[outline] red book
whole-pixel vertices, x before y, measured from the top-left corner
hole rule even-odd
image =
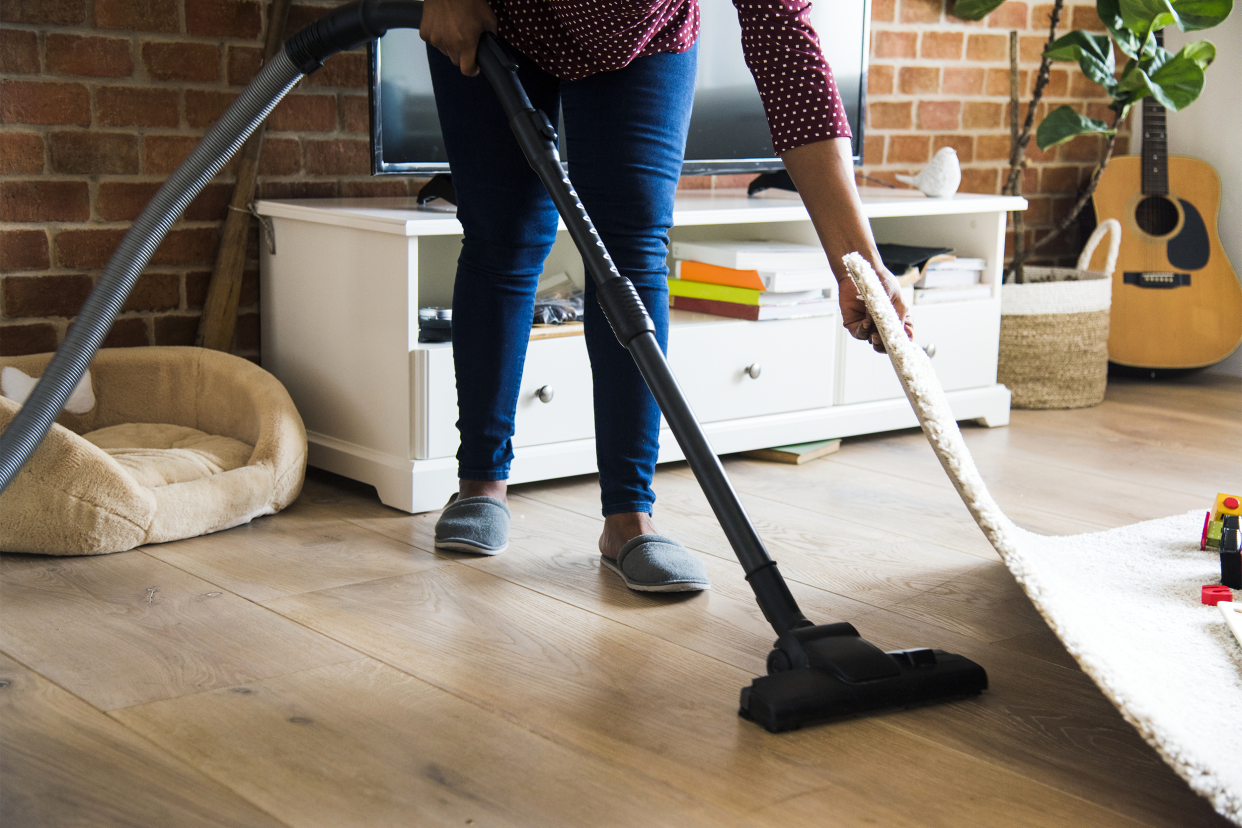
[[[670,295],[670,307],[675,309],[757,321],[831,315],[837,311],[837,303],[833,300],[828,300],[787,305],[762,306]]]

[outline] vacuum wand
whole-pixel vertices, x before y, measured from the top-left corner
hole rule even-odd
[[[553,124],[531,105],[517,75],[517,64],[498,38],[485,32],[478,50],[478,65],[495,90],[525,156],[546,187],[598,288],[598,299],[619,341],[629,350],[673,432],[741,564],[762,610],[779,638],[767,660],[768,674],[742,690],[740,714],[773,731],[792,729],[813,721],[974,695],[988,686],[984,670],[964,657],[929,649],[884,652],[861,638],[850,623],[815,625],[805,618],[750,521],[658,345],[654,325],[631,282],[617,270],[561,164]],[[296,33],[243,91],[157,193],[130,228],[34,391],[0,438],[0,494],[8,486],[43,439],[105,337],[142,270],[181,213],[301,77],[318,69],[327,57],[379,37],[392,28],[418,28],[423,4],[409,0],[363,0],[337,9]]]

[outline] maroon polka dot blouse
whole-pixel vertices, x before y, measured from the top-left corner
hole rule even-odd
[[[564,80],[576,80],[596,73],[621,69],[636,58],[662,52],[683,53],[693,45],[699,34],[699,11],[697,0],[502,0],[490,0],[500,21],[500,34],[547,72]],[[744,53],[762,98],[776,153],[825,139],[852,136],[834,79],[808,17],[809,0],[733,0],[739,15]]]

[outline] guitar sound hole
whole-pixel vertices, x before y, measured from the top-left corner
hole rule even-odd
[[[1147,196],[1137,206],[1135,217],[1137,225],[1146,233],[1152,236],[1163,236],[1172,232],[1178,223],[1178,211],[1170,200],[1161,196]]]

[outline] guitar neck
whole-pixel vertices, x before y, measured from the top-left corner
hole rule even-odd
[[[1149,96],[1143,99],[1142,108],[1143,125],[1141,190],[1144,195],[1168,195],[1168,156],[1166,110],[1153,97]],[[1156,31],[1156,43],[1163,47],[1162,31]]]

